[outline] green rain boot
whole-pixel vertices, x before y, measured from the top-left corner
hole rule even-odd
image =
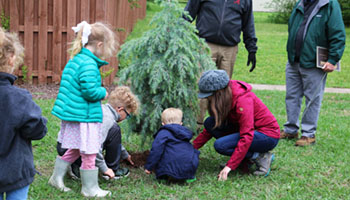
[[[68,170],[71,164],[71,163],[65,161],[58,157],[57,156],[56,160],[53,173],[48,182],[50,185],[64,192],[67,192],[71,190],[71,189],[65,186],[64,183],[64,177]]]
[[[103,190],[99,187],[98,182],[98,169],[96,168],[97,169],[88,170],[80,169],[80,173],[82,185],[81,194],[86,197],[101,197],[110,196],[111,194],[111,192],[106,190]]]

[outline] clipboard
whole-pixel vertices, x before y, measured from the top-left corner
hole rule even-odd
[[[328,58],[328,49],[324,47],[318,46],[316,48],[316,67],[319,68],[323,69],[324,68],[324,64],[327,62]],[[341,70],[341,66],[340,61],[338,61],[335,66],[337,68],[334,70],[340,72]]]

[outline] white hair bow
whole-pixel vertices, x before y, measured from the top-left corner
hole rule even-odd
[[[87,21],[83,21],[80,23],[75,27],[72,27],[73,31],[76,33],[80,31],[83,26],[82,41],[83,48],[87,42],[88,44],[88,37],[91,33],[91,25],[86,22]]]

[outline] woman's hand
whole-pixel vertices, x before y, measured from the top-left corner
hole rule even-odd
[[[150,171],[146,169],[144,170],[146,174],[151,174],[151,171]]]
[[[226,181],[227,179],[228,174],[231,170],[231,168],[230,168],[226,166],[225,166],[223,170],[219,173],[218,178],[219,181]]]

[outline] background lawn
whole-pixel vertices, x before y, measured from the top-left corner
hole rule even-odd
[[[349,199],[350,193],[350,159],[347,153],[349,148],[349,139],[350,94],[325,94],[320,116],[317,137],[317,144],[313,146],[302,148],[294,146],[294,141],[281,140],[274,150],[276,157],[270,176],[266,178],[240,174],[236,171],[231,172],[227,182],[217,182],[217,175],[220,171],[219,164],[226,162],[229,158],[216,153],[213,147],[214,139],[201,148],[200,165],[197,171],[197,181],[191,184],[180,185],[176,184],[162,184],[157,182],[152,175],[146,175],[142,169],[131,169],[131,174],[127,178],[111,182],[100,179],[100,186],[113,192],[111,199]],[[239,47],[239,52],[233,78],[251,83],[270,84],[284,84],[284,68],[287,58],[285,49],[287,36],[287,26],[268,23],[268,13],[255,13],[256,30],[258,39],[257,69],[250,74],[246,65],[247,53],[242,42]],[[56,155],[56,140],[60,125],[60,121],[50,114],[54,100],[36,100],[42,109],[44,114],[49,120],[48,126],[49,132],[43,140],[33,142],[34,156],[36,168],[42,174],[37,176],[29,191],[29,199],[83,199],[80,194],[80,181],[66,179],[66,185],[72,188],[73,192],[63,193],[49,186],[47,182],[52,172]],[[281,127],[286,120],[284,100],[285,92],[275,91],[255,91],[276,117]],[[350,69],[349,43],[342,59],[342,72],[334,72],[328,76],[327,87],[350,87],[349,77]],[[150,138],[143,149],[140,148],[141,139],[135,134],[128,133],[127,123],[120,123],[123,133],[123,143],[129,151],[134,152],[142,151],[150,148]],[[142,32],[148,29],[148,23],[155,12],[159,11],[159,7],[153,4],[149,4],[146,18],[138,22],[128,40],[141,36]],[[347,28],[347,38],[349,42],[350,29]]]
[[[276,84],[281,85],[285,84],[285,67],[287,60],[286,46],[288,34],[287,29],[288,29],[287,25],[281,24],[273,24],[269,22],[269,16],[272,13],[258,12],[254,12],[255,22],[255,29],[258,40],[257,65],[255,70],[251,73],[249,73],[250,67],[246,67],[248,54],[244,46],[243,40],[239,45],[239,51],[233,75],[233,79],[245,81],[249,83],[266,84]],[[327,87],[350,88],[350,28],[346,28],[347,39],[346,46],[341,62],[341,72],[334,72],[329,74],[327,80]],[[160,10],[159,6],[152,3],[148,2],[147,17],[143,20],[139,20],[132,33],[128,36],[127,41],[141,36],[143,32],[151,28],[148,25],[154,13]],[[185,6],[185,3],[180,5]]]

